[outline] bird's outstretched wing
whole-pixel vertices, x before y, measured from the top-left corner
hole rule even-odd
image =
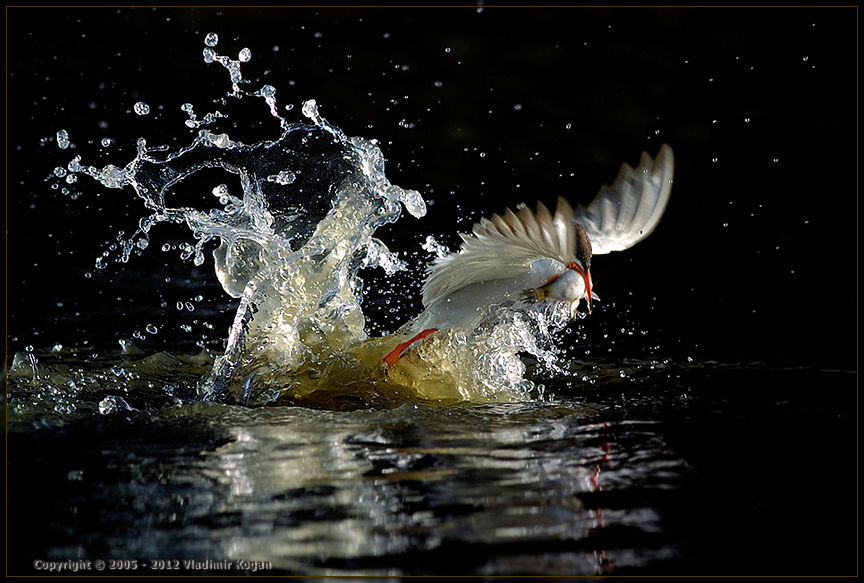
[[[525,274],[533,262],[539,259],[551,259],[567,265],[573,258],[576,247],[577,228],[572,207],[560,197],[554,217],[542,203],[538,204],[536,213],[524,206],[517,214],[508,209],[504,215],[495,215],[490,219],[483,219],[474,225],[472,234],[461,234],[463,241],[460,251],[437,260],[430,267],[427,280],[423,287],[423,303],[428,307],[441,300],[454,291],[475,283],[512,278]]]
[[[604,185],[594,200],[587,208],[580,205],[575,211],[575,221],[584,227],[591,242],[593,255],[628,249],[648,236],[656,227],[665,210],[670,196],[674,166],[674,159],[671,147],[663,144],[655,160],[643,151],[639,166],[635,169],[624,163],[612,187]]]

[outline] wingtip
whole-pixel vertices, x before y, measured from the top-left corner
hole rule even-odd
[[[674,155],[673,150],[669,145],[664,143],[661,147],[656,157],[654,158],[653,165],[655,169],[662,168],[664,174],[672,174],[674,170]],[[671,184],[672,179],[670,175],[669,182]]]
[[[660,221],[670,198],[674,168],[674,154],[670,145],[663,143],[654,158],[647,152],[642,152],[636,168],[627,163],[622,164],[615,181],[611,185],[605,184],[588,207],[579,206],[575,212],[576,222],[581,222],[595,245],[594,254],[602,254],[627,249],[648,237]]]

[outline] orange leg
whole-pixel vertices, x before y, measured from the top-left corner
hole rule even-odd
[[[389,353],[383,359],[388,366],[388,367],[393,366],[405,350],[417,341],[425,338],[439,329],[431,328],[433,329],[427,329],[422,331],[407,341],[399,344]]]

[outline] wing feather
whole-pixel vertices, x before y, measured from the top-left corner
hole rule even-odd
[[[503,215],[495,215],[490,219],[484,218],[474,225],[471,234],[461,234],[463,242],[459,251],[435,261],[429,269],[427,280],[423,288],[423,303],[428,307],[443,299],[454,291],[475,283],[516,277],[525,273],[534,261],[541,259],[554,259],[565,265],[573,259],[576,245],[576,229],[572,206],[560,197],[554,217],[543,203],[538,204],[536,213],[524,206],[517,214],[508,208]]]
[[[461,234],[463,242],[459,251],[437,260],[429,268],[423,290],[423,301],[426,308],[441,301],[454,292],[472,284],[519,277],[529,270],[533,262],[539,259],[552,259],[566,265],[572,261],[577,250],[577,223],[584,228],[590,241],[592,254],[602,254],[629,248],[650,235],[662,217],[670,196],[674,164],[672,149],[664,143],[655,159],[643,152],[637,169],[624,164],[612,186],[604,186],[590,205],[573,209],[566,200],[560,197],[554,216],[543,203],[538,204],[536,212],[526,206],[517,212],[507,209],[504,214],[482,219],[474,225],[471,234]]]
[[[585,228],[591,242],[593,254],[602,254],[627,249],[649,236],[661,219],[670,197],[674,167],[674,156],[671,148],[664,144],[654,160],[643,151],[639,166],[635,169],[624,163],[612,187],[605,184],[589,207],[579,206],[575,211],[575,220]]]

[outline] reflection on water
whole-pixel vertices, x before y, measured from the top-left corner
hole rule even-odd
[[[16,458],[16,475],[25,481],[50,466],[53,479],[17,491],[50,487],[54,496],[38,546],[21,548],[46,551],[51,557],[201,559],[270,561],[276,571],[296,573],[536,573],[538,549],[543,548],[544,572],[601,573],[613,568],[642,565],[663,558],[640,559],[634,549],[607,549],[597,538],[606,528],[644,540],[663,532],[662,519],[655,508],[597,505],[591,495],[607,490],[626,491],[632,487],[671,489],[689,474],[688,464],[667,447],[649,422],[594,421],[577,402],[437,410],[404,405],[394,410],[338,412],[285,408],[249,410],[229,406],[189,402],[169,405],[154,413],[118,411],[94,423],[42,429],[36,456]],[[28,431],[15,435],[15,450],[24,453],[36,435]],[[675,547],[663,552],[675,556]]]
[[[105,369],[66,360],[81,378],[97,378],[123,365],[137,380],[138,393],[109,385],[73,397],[50,384],[64,378],[57,360],[39,354],[29,376],[14,377],[9,399],[10,521],[20,532],[10,540],[10,556],[27,557],[14,567],[23,574],[33,560],[125,560],[268,561],[271,573],[371,575],[464,574],[581,574],[674,573],[734,566],[729,572],[772,572],[800,548],[815,519],[808,509],[792,506],[813,484],[787,482],[799,461],[822,466],[837,463],[844,448],[826,448],[822,430],[843,414],[841,406],[823,397],[804,409],[795,395],[812,382],[838,387],[850,380],[845,373],[764,370],[715,364],[630,362],[631,375],[598,366],[593,374],[609,379],[593,390],[576,376],[549,383],[547,402],[438,408],[404,404],[395,408],[338,411],[276,406],[253,409],[194,400],[194,374],[184,383],[180,371],[206,370],[208,359],[162,355],[105,363]],[[176,396],[148,394],[146,388],[162,386],[171,378]],[[771,536],[758,557],[735,550],[755,545],[764,536]],[[38,524],[36,531],[16,527],[24,523]]]

